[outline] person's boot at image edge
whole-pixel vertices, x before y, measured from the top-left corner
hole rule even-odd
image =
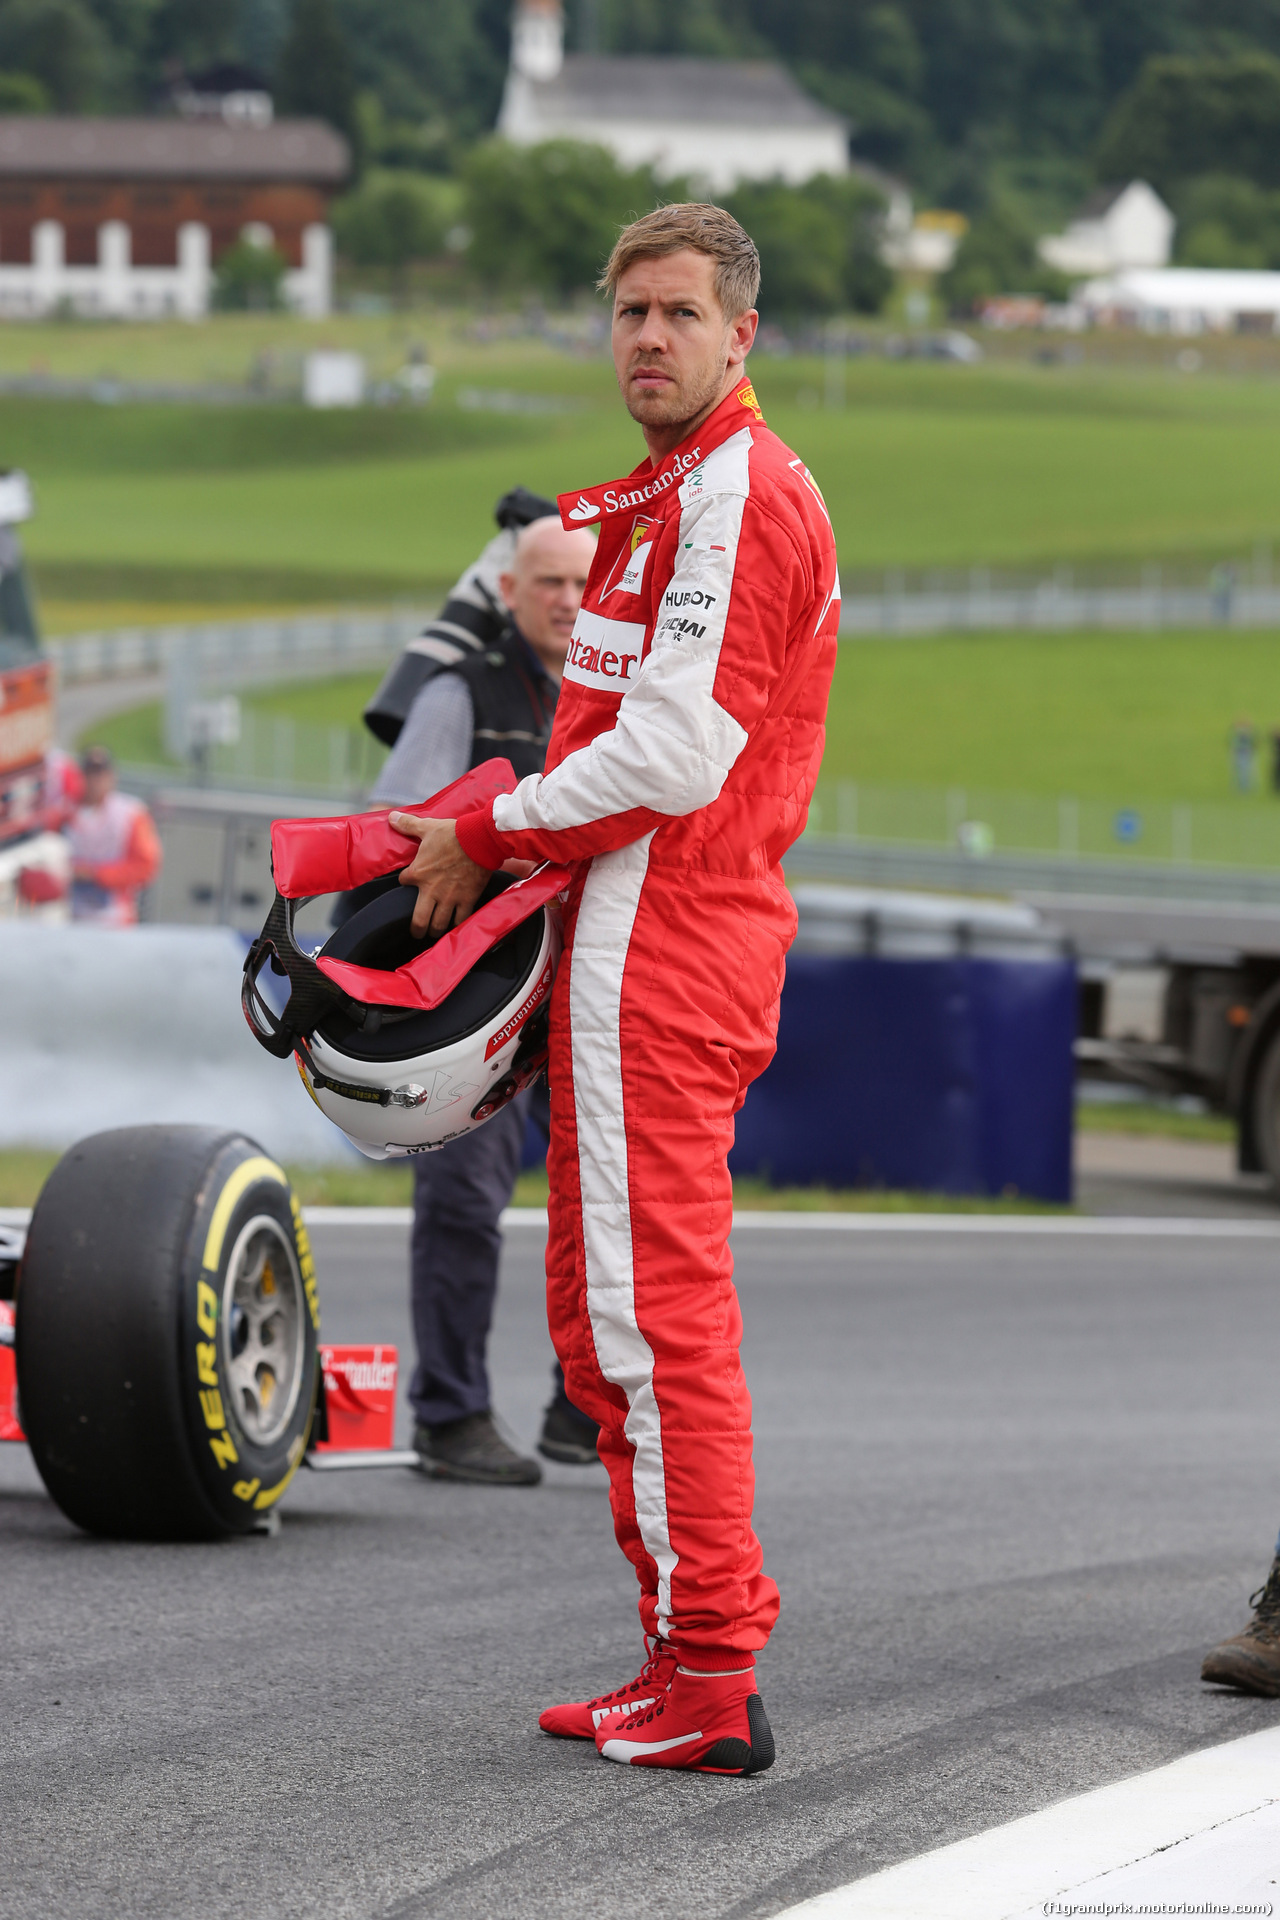
[[[507,1486],[540,1484],[543,1474],[538,1461],[517,1451],[500,1433],[491,1410],[484,1410],[442,1424],[416,1424],[413,1442],[422,1472],[433,1478],[476,1484]]]
[[[1242,1631],[1218,1644],[1205,1656],[1201,1671],[1202,1680],[1263,1697],[1280,1697],[1280,1554],[1278,1550],[1265,1585],[1250,1597],[1254,1617]]]

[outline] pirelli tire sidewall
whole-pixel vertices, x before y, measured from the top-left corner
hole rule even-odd
[[[288,1486],[305,1455],[319,1391],[319,1304],[314,1262],[298,1202],[281,1170],[251,1143],[237,1139],[217,1156],[197,1205],[186,1249],[179,1317],[179,1380],[181,1400],[197,1475],[218,1518],[230,1531],[249,1531],[262,1524]],[[284,1427],[264,1442],[250,1432],[230,1368],[233,1305],[228,1285],[232,1261],[255,1239],[269,1243],[274,1256],[293,1266],[281,1283],[297,1291],[299,1353],[291,1365],[293,1403]]]

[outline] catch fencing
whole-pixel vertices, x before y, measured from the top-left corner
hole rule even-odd
[[[362,725],[324,726],[301,722],[243,705],[238,713],[238,737],[232,742],[208,746],[198,773],[201,784],[283,795],[296,793],[356,800],[367,794],[388,752]]]
[[[1237,803],[1188,803],[1113,800],[958,788],[937,788],[820,781],[810,812],[809,835],[828,841],[885,847],[950,848],[979,861],[1003,853],[1051,855],[1060,860],[1114,861],[1118,866],[1168,863],[1186,868],[1198,866],[1280,871],[1280,805],[1242,796]]]

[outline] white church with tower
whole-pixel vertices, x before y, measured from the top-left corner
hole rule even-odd
[[[661,178],[688,177],[699,191],[727,193],[740,181],[778,178],[795,186],[819,174],[844,174],[850,170],[848,123],[810,97],[784,68],[774,63],[667,56],[605,56],[564,51],[564,21],[560,0],[517,0],[512,26],[511,62],[497,130],[514,144],[531,145],[562,137],[604,146],[627,169],[649,164]]]

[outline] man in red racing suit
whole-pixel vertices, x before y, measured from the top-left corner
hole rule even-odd
[[[571,1399],[600,1423],[617,1539],[637,1571],[650,1662],[629,1687],[543,1713],[546,1731],[594,1738],[607,1759],[745,1774],[770,1764],[774,1747],[751,1671],[779,1612],[754,1531],[751,1407],[739,1360],[741,1324],[729,1250],[733,1116],[774,1051],[779,995],[796,917],[778,863],[802,829],[820,761],[840,608],[836,553],[827,511],[807,468],[768,429],[742,364],[754,336],[758,265],[745,288],[732,280],[751,241],[717,208],[664,208],[624,232],[605,279],[615,293],[614,344],[624,398],[645,429],[651,456],[627,479],[561,497],[565,527],[600,527],[598,548],[570,647],[545,772],[455,824],[391,818],[423,840],[405,881],[419,886],[418,925],[467,908],[486,875],[512,857],[570,863],[565,955],[552,1004],[548,1319]]]

